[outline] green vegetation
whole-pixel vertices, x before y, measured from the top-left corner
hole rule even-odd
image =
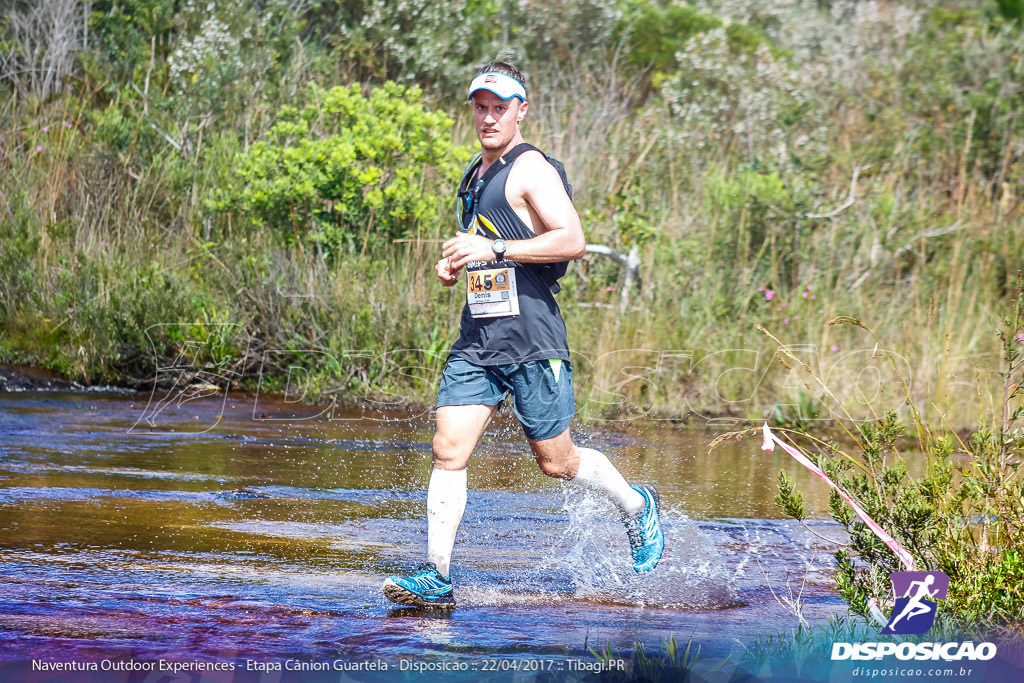
[[[1024,38],[1015,4],[922,0],[906,3],[700,3],[585,0],[546,6],[485,0],[231,3],[184,0],[11,3],[0,29],[0,361],[42,364],[82,381],[147,385],[158,366],[180,359],[221,369],[225,385],[285,387],[290,367],[308,371],[307,400],[430,401],[436,372],[457,325],[459,295],[432,282],[439,241],[452,234],[452,182],[475,142],[463,101],[465,84],[479,64],[499,53],[520,61],[531,77],[527,136],[567,164],[590,241],[641,257],[640,278],[620,316],[624,272],[616,262],[595,255],[569,269],[559,300],[571,331],[584,418],[773,418],[781,424],[809,425],[826,416],[752,327],[764,323],[806,351],[853,418],[869,417],[872,406],[907,417],[906,401],[865,340],[848,328],[822,325],[839,314],[869,318],[889,349],[899,349],[907,386],[924,422],[977,427],[1000,398],[996,343],[986,331],[1024,256],[1021,226]]]
[[[599,650],[588,648],[590,653],[602,667],[601,680],[616,681],[638,680],[651,681],[687,680],[700,663],[702,667],[701,673],[713,672],[726,665],[727,659],[718,660],[709,665],[701,661],[700,646],[693,643],[692,636],[687,642],[681,652],[674,635],[670,635],[657,652],[648,653],[646,646],[643,642],[636,641],[632,652],[626,656],[613,650],[609,644]]]
[[[923,422],[911,403],[912,439],[894,410],[876,420],[858,423],[845,440],[821,440],[801,430],[791,430],[790,435],[813,450],[817,465],[912,555],[916,570],[940,570],[950,578],[949,591],[939,614],[958,633],[1019,636],[1024,625],[1024,561],[1019,550],[1024,539],[1024,494],[1019,469],[1024,458],[1024,322],[1024,279],[1019,275],[1011,315],[1002,321],[997,334],[1002,346],[1002,403],[989,422],[963,437],[947,426],[934,428]],[[855,614],[869,617],[869,601],[888,602],[891,592],[889,573],[906,569],[891,550],[855,514],[834,490],[830,499],[831,517],[845,529],[850,542],[836,552],[838,590]],[[851,423],[822,380],[789,349],[782,347],[784,355],[802,367],[809,387],[841,425]],[[785,514],[802,521],[804,514],[802,495],[781,472],[776,502]],[[832,322],[853,325],[871,333],[859,320],[844,318]],[[908,390],[896,363],[892,372]],[[908,472],[911,462],[921,472],[914,477]]]
[[[453,146],[449,131],[453,121],[442,114],[428,112],[418,103],[422,93],[418,88],[404,88],[389,82],[365,98],[358,86],[336,87],[325,91],[313,85],[302,112],[284,107],[265,137],[239,157],[234,183],[223,189],[220,207],[251,219],[254,225],[288,231],[296,240],[303,236],[321,246],[319,256],[328,259],[353,251],[353,240],[361,242],[360,253],[366,254],[370,239],[386,241],[411,236],[438,203],[437,187],[458,182],[458,174],[470,156],[469,151]],[[433,171],[439,179],[424,177]]]

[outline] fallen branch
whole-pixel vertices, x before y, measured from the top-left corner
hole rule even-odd
[[[862,167],[858,165],[853,169],[848,196],[846,200],[832,211],[827,213],[815,214],[808,213],[805,217],[812,218],[833,218],[852,206],[856,200],[856,186],[860,171],[870,168],[870,165]]]
[[[155,124],[154,122],[150,121],[149,123],[150,127],[162,136],[174,149],[180,153],[183,153],[183,145]]]
[[[587,244],[585,250],[587,252],[607,256],[626,268],[626,274],[620,298],[619,315],[623,314],[628,309],[630,293],[637,279],[640,262],[639,252],[637,244],[632,246],[628,255],[616,251],[608,246]]]

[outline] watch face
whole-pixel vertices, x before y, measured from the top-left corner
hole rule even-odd
[[[497,255],[503,255],[506,250],[506,245],[504,240],[500,239],[495,239],[492,245],[493,252]]]

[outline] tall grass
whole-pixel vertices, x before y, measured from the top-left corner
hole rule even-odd
[[[998,343],[992,331],[997,297],[1007,291],[1016,265],[1024,259],[1019,208],[1007,213],[1006,202],[993,201],[983,177],[966,177],[964,192],[952,195],[934,181],[942,172],[921,161],[899,156],[860,170],[850,189],[858,165],[838,161],[825,169],[814,194],[799,185],[810,180],[784,173],[762,173],[735,159],[718,154],[704,161],[700,175],[662,174],[658,184],[646,184],[638,207],[655,228],[643,247],[642,293],[625,319],[616,319],[613,306],[622,275],[608,263],[592,262],[588,284],[575,280],[568,288],[577,299],[566,304],[576,347],[598,356],[613,350],[642,349],[633,359],[643,367],[653,351],[691,351],[695,366],[692,373],[661,375],[647,389],[660,391],[645,400],[656,410],[679,414],[678,386],[696,383],[700,394],[690,397],[689,408],[711,415],[729,411],[739,417],[760,417],[775,403],[798,403],[783,367],[773,369],[772,352],[753,332],[754,323],[776,323],[794,342],[813,348],[813,355],[842,382],[836,391],[868,418],[868,397],[892,384],[885,376],[870,377],[872,349],[845,331],[825,328],[825,320],[849,312],[872,317],[880,336],[906,357],[912,388],[929,418],[971,423],[978,417],[975,405],[995,397]],[[628,244],[614,224],[614,216],[595,215],[587,227],[590,241]],[[947,127],[948,147],[967,151],[969,142]],[[831,145],[838,147],[856,131],[840,127]],[[594,157],[592,174],[611,165],[609,157]],[[954,159],[946,171],[955,178],[962,166]],[[606,145],[628,147],[628,142],[613,140]],[[613,377],[593,379],[610,387]],[[856,396],[858,383],[868,396]]]

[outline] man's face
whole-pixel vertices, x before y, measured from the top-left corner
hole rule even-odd
[[[516,97],[506,101],[487,90],[479,90],[471,97],[471,103],[477,135],[483,149],[499,151],[505,149],[519,131],[519,124],[525,116],[528,108],[528,103],[522,102]]]

